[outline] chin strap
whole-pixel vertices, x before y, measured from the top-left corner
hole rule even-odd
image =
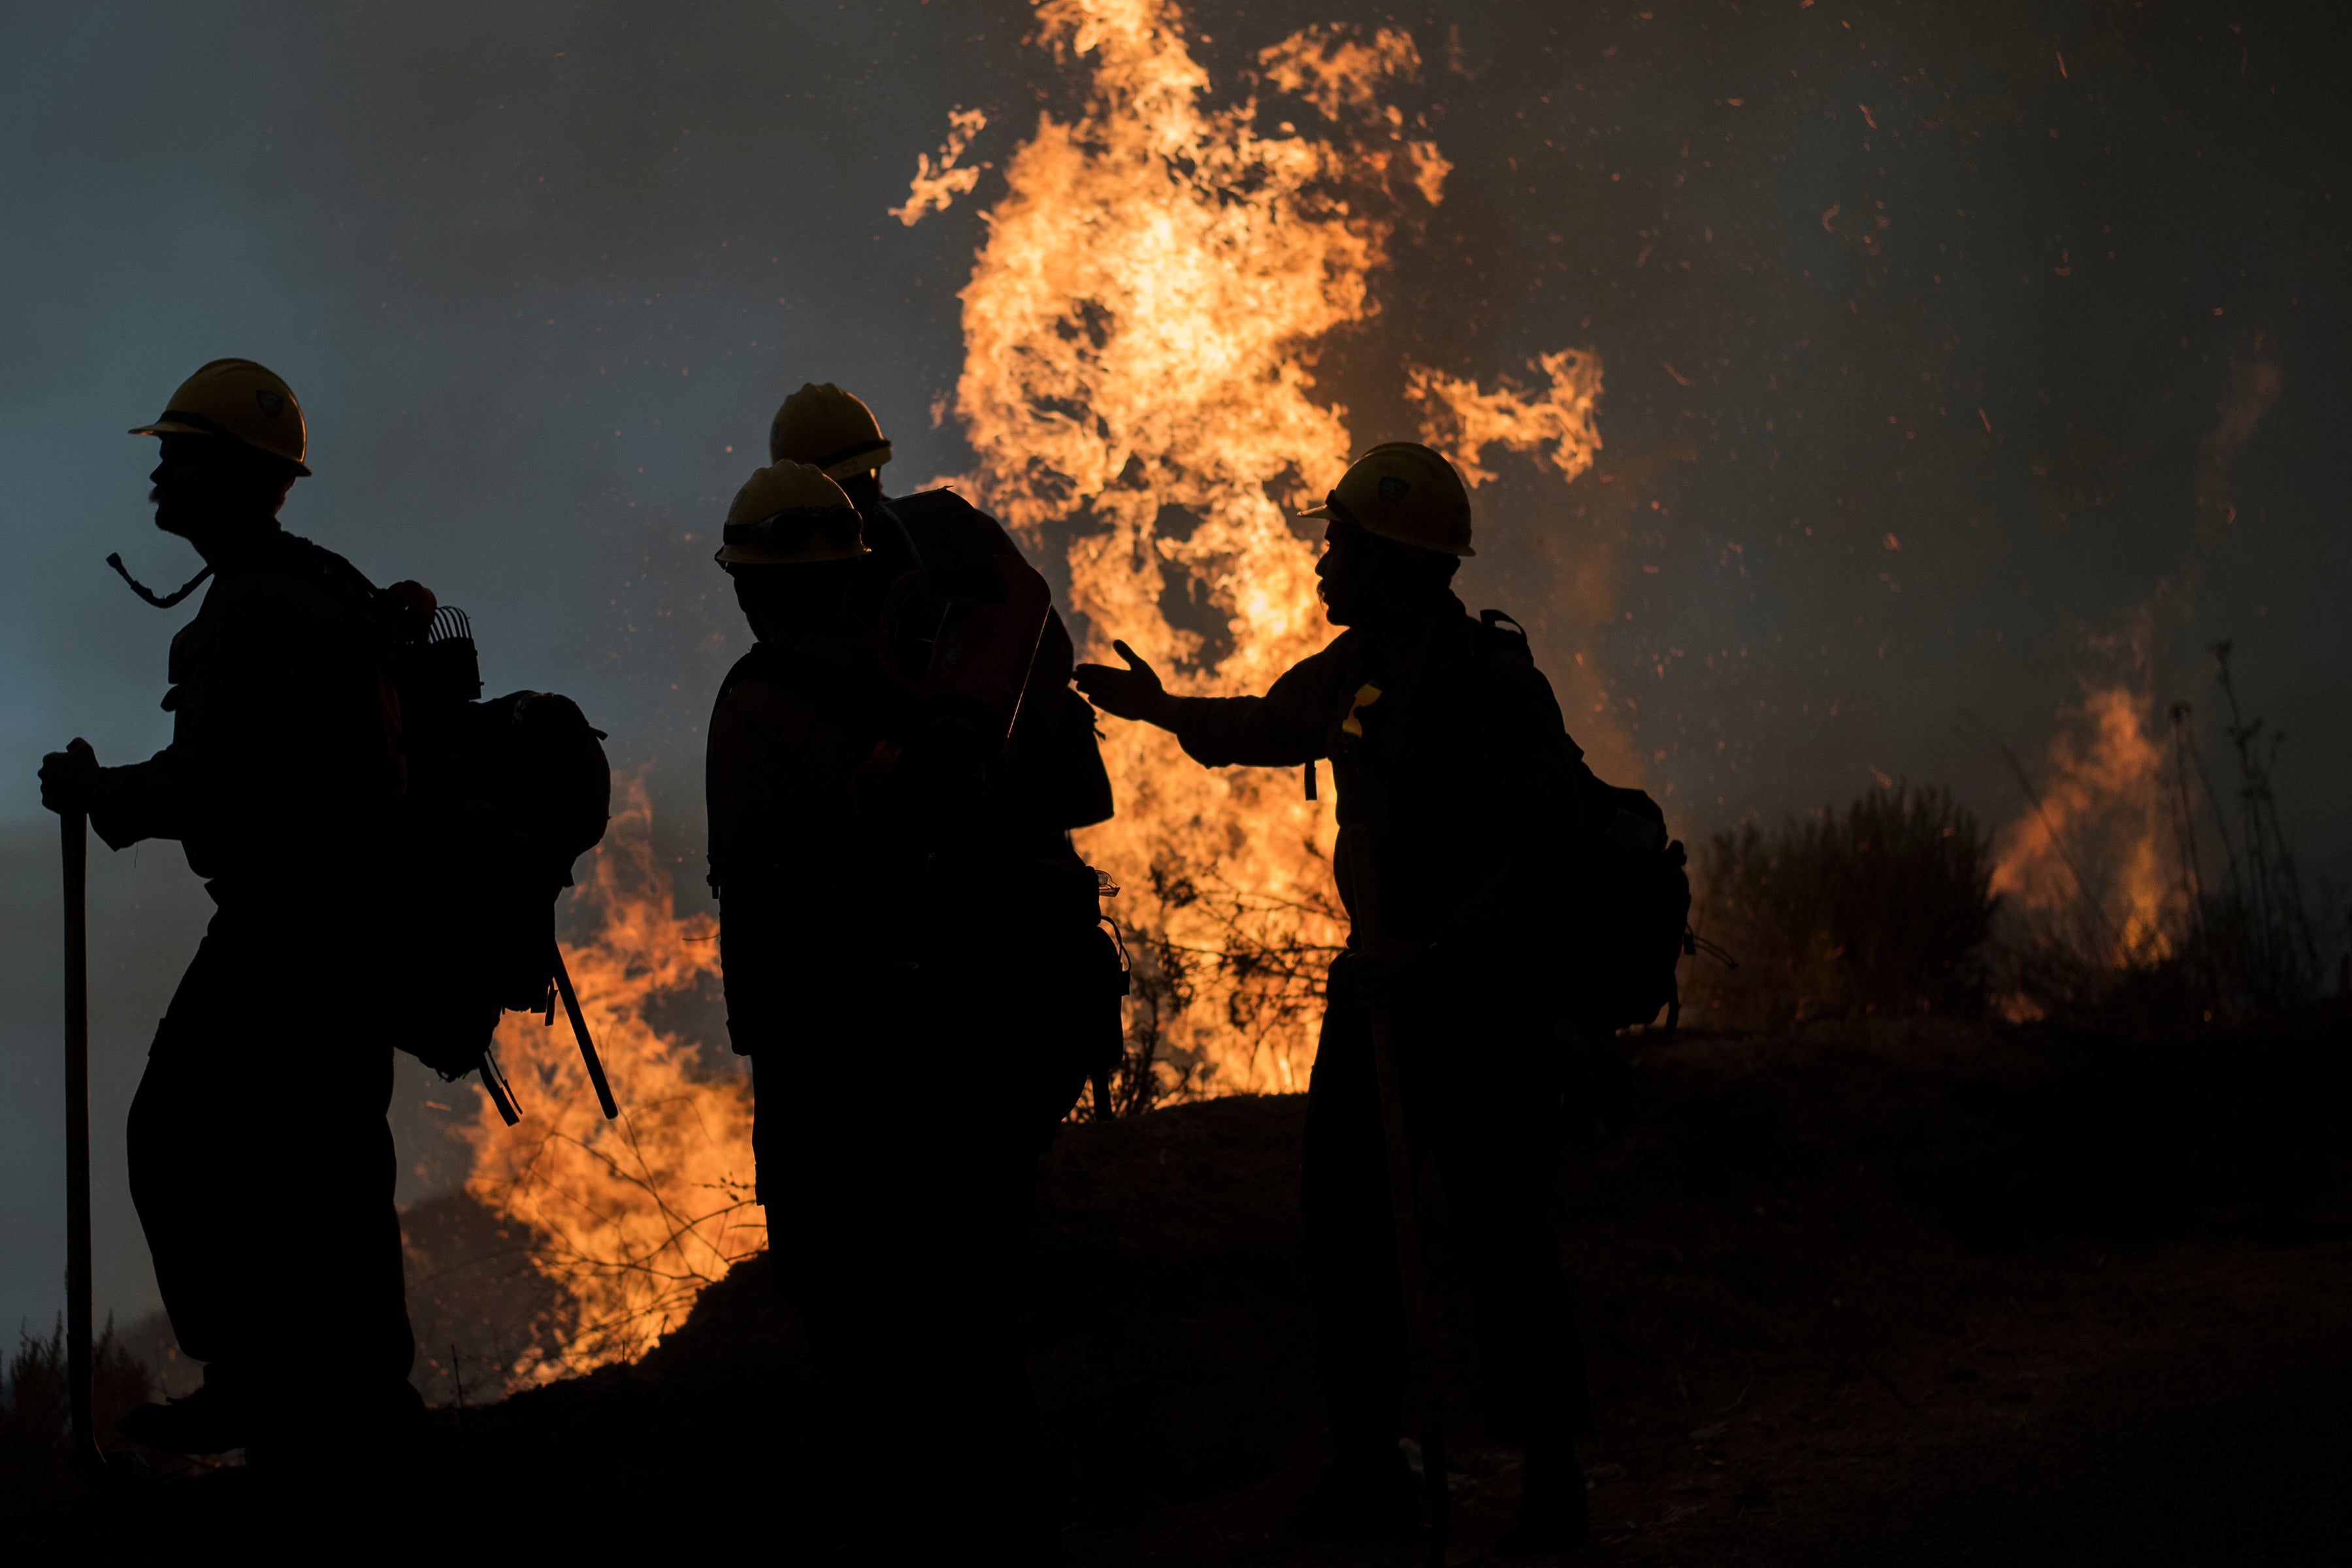
[[[208,564],[180,588],[168,595],[159,596],[130,574],[119,553],[111,553],[106,562],[140,597],[151,605],[162,609],[173,608],[185,599],[213,574],[213,567]]]

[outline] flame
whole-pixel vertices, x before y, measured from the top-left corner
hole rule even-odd
[[[984,110],[951,109],[949,133],[937,154],[919,154],[918,172],[910,181],[908,200],[900,206],[885,210],[907,226],[914,226],[929,211],[946,211],[957,195],[967,194],[977,186],[981,169],[956,166],[972,140],[988,124]]]
[[[1523,395],[1507,384],[1492,393],[1482,392],[1474,381],[1448,376],[1423,365],[1408,365],[1407,396],[1423,408],[1421,429],[1424,443],[1448,452],[1473,489],[1497,477],[1479,464],[1486,447],[1496,445],[1529,454],[1549,443],[1551,464],[1570,481],[1590,468],[1601,443],[1595,421],[1602,366],[1595,352],[1563,350],[1531,363],[1549,383],[1540,395]]]
[[[534,1351],[506,1370],[510,1384],[534,1383],[639,1355],[688,1311],[701,1289],[765,1244],[764,1217],[752,1197],[751,1100],[748,1077],[706,1071],[694,1044],[655,1025],[650,1008],[719,974],[714,922],[678,917],[651,846],[651,805],[642,780],[625,784],[620,809],[574,900],[593,929],[583,942],[564,944],[564,960],[623,1114],[617,1121],[604,1121],[562,1007],[551,1027],[531,1015],[507,1015],[495,1045],[525,1119],[509,1130],[483,1095],[465,1135],[475,1153],[467,1189],[478,1201],[527,1230],[534,1266],[570,1292],[573,1310],[551,1354]]]
[[[955,403],[980,465],[968,480],[1009,524],[1036,542],[1045,525],[1080,519],[1067,550],[1071,595],[1090,658],[1107,658],[1115,635],[1161,666],[1172,689],[1197,696],[1257,692],[1331,637],[1314,590],[1315,545],[1286,516],[1335,483],[1354,447],[1344,408],[1314,401],[1316,343],[1376,314],[1371,289],[1406,189],[1435,205],[1449,168],[1433,142],[1407,139],[1401,111],[1378,94],[1421,66],[1409,33],[1313,26],[1258,53],[1264,84],[1299,96],[1330,124],[1325,135],[1258,133],[1256,99],[1217,109],[1174,6],[1157,0],[1039,0],[1042,38],[1091,72],[1085,109],[1066,124],[1047,113],[1013,156],[962,304],[966,360]],[[1082,836],[1081,848],[1129,889],[1119,913],[1145,952],[1140,1026],[1155,1033],[1171,1088],[1191,1093],[1302,1088],[1321,958],[1345,939],[1328,874],[1334,824],[1290,773],[1198,768],[1168,735],[1144,725],[1111,724],[1106,746],[1120,816]],[[1485,446],[1553,444],[1553,463],[1570,478],[1591,461],[1600,363],[1590,353],[1547,356],[1551,389],[1531,402],[1413,367],[1412,385],[1469,474]],[[1171,594],[1209,605],[1223,638],[1170,623]]]
[[[2129,682],[2085,685],[2080,701],[2059,710],[2061,727],[2047,747],[2047,775],[2036,805],[1998,836],[1991,889],[2029,912],[2080,924],[2084,942],[2115,964],[2152,962],[2171,952],[2171,927],[2184,900],[2176,868],[2162,846],[2168,829],[2164,752],[2155,732],[2155,701]]]
[[[1409,33],[1310,26],[1258,53],[1261,81],[1300,99],[1327,122],[1323,135],[1258,133],[1255,99],[1218,109],[1165,0],[1039,0],[1040,37],[1090,74],[1086,108],[1066,124],[1047,114],[1013,155],[962,303],[966,360],[954,401],[979,464],[963,480],[1030,542],[1070,521],[1069,593],[1090,658],[1105,658],[1116,635],[1160,662],[1173,689],[1209,696],[1258,691],[1330,637],[1315,590],[1316,539],[1288,517],[1335,483],[1355,446],[1343,407],[1314,400],[1317,343],[1377,314],[1370,286],[1404,204],[1438,205],[1452,165],[1379,92],[1421,68]],[[701,1289],[765,1239],[752,1192],[749,1083],[703,1069],[694,1045],[656,1026],[652,1005],[718,973],[709,923],[678,917],[649,846],[650,807],[635,785],[578,897],[595,929],[566,956],[625,1114],[603,1122],[567,1029],[515,1016],[498,1036],[527,1120],[508,1131],[485,1099],[467,1134],[477,1155],[468,1192],[533,1236],[533,1263],[570,1291],[577,1310],[555,1352],[517,1362],[513,1380],[537,1382],[638,1354],[684,1316]],[[1118,904],[1139,971],[1129,1029],[1154,1040],[1165,1090],[1184,1094],[1303,1088],[1324,960],[1345,938],[1329,872],[1334,823],[1287,773],[1198,768],[1159,730],[1114,723],[1106,745],[1120,815],[1082,837],[1082,848],[1126,886]],[[1474,486],[1495,477],[1478,462],[1490,447],[1538,453],[1570,479],[1592,461],[1601,361],[1586,349],[1543,355],[1532,393],[1406,366],[1424,438],[1452,455]],[[909,226],[977,185],[961,158],[985,121],[961,110],[938,156],[924,155],[898,217]],[[1171,595],[1210,605],[1222,637],[1171,624]]]

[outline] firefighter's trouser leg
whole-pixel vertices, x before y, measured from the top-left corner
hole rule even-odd
[[[1580,1346],[1561,1280],[1552,1219],[1558,1147],[1558,1087],[1545,1093],[1547,1060],[1538,1053],[1469,1046],[1503,1026],[1459,1016],[1446,1027],[1434,1005],[1398,1016],[1408,1136],[1416,1164],[1433,1157],[1446,1201],[1447,1237],[1472,1289],[1488,1436],[1517,1445],[1568,1437],[1590,1425]],[[1378,1466],[1395,1445],[1404,1393],[1406,1338],[1369,1011],[1337,984],[1312,1077],[1303,1163],[1303,1206],[1311,1295],[1318,1323],[1321,1381],[1342,1463]],[[1438,1258],[1437,1237],[1423,1236],[1424,1263]]]
[[[775,1281],[804,1322],[831,1384],[841,1426],[836,1485],[851,1501],[845,1520],[890,1520],[895,1547],[939,1562],[1022,1560],[1006,1543],[1051,1534],[1039,1484],[1035,1420],[1015,1314],[1022,1171],[1034,1163],[1018,1124],[992,1125],[929,1080],[889,1084],[872,1064],[919,1058],[875,1048],[870,1039],[783,1060],[755,1057],[755,1147]]]
[[[390,1044],[366,1024],[367,1006],[354,988],[369,968],[353,930],[328,910],[252,908],[232,899],[216,914],[161,1025],[129,1117],[127,1145],[131,1191],[156,1268],[158,1285],[182,1351],[205,1364],[207,1382],[252,1405],[268,1435],[327,1415],[343,1436],[415,1411],[406,1379],[415,1351],[405,1308],[394,1149],[385,1117],[394,1077]]]
[[[1493,1083],[1453,1083],[1430,1140],[1443,1190],[1450,1247],[1470,1287],[1481,1371],[1481,1406],[1487,1436],[1496,1442],[1517,1446],[1557,1443],[1591,1431],[1591,1414],[1582,1346],[1560,1269],[1555,1216],[1560,1131],[1559,1089],[1549,1058],[1498,1064]]]

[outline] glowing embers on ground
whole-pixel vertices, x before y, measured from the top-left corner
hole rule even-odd
[[[1323,132],[1261,134],[1255,100],[1216,108],[1175,7],[1154,0],[1041,0],[1041,35],[1059,58],[1089,72],[1085,110],[1068,124],[1045,114],[1012,156],[962,306],[966,359],[955,403],[980,465],[969,480],[990,508],[1034,542],[1046,526],[1079,520],[1067,548],[1071,597],[1098,659],[1118,636],[1155,660],[1181,693],[1255,692],[1331,637],[1315,593],[1315,545],[1286,517],[1333,484],[1355,447],[1344,409],[1312,398],[1318,341],[1376,313],[1368,281],[1382,265],[1397,214],[1440,201],[1449,164],[1380,92],[1421,66],[1409,34],[1313,26],[1259,51],[1265,85],[1297,97]],[[1130,1028],[1150,1032],[1174,1085],[1206,1092],[1303,1088],[1323,958],[1345,938],[1331,893],[1329,808],[1305,802],[1297,774],[1197,768],[1157,729],[1117,723],[1106,742],[1120,814],[1083,837],[1082,848],[1129,889],[1117,910],[1140,958]],[[1601,366],[1590,351],[1547,357],[1548,387],[1529,397],[1409,366],[1425,438],[1453,453],[1475,483],[1485,447],[1552,447],[1551,461],[1570,479],[1591,462]],[[1171,591],[1208,605],[1224,637],[1170,624],[1161,597]]]
[[[707,1071],[695,1044],[656,1026],[654,1008],[719,973],[715,921],[680,918],[651,846],[651,811],[642,781],[629,785],[601,851],[584,861],[572,923],[585,937],[564,946],[565,962],[624,1113],[616,1122],[604,1121],[560,1007],[552,1028],[532,1015],[507,1015],[495,1050],[517,1090],[524,1121],[509,1130],[484,1095],[467,1135],[476,1152],[467,1192],[523,1230],[536,1268],[569,1290],[573,1310],[556,1352],[506,1370],[514,1382],[541,1381],[638,1355],[686,1317],[701,1289],[765,1245],[764,1215],[752,1200],[751,1101],[748,1077]]]

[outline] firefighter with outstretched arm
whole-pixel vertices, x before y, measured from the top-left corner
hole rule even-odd
[[[1524,1493],[1502,1546],[1507,1555],[1554,1552],[1586,1536],[1585,1490],[1571,1443],[1591,1421],[1580,1346],[1564,1294],[1553,1224],[1565,1056],[1556,1024],[1568,1010],[1555,991],[1580,870],[1563,808],[1589,779],[1546,678],[1532,664],[1522,635],[1468,615],[1449,586],[1461,559],[1472,553],[1468,493],[1451,464],[1426,446],[1390,442],[1359,458],[1313,516],[1328,522],[1318,590],[1339,637],[1282,676],[1265,697],[1176,697],[1123,642],[1114,645],[1129,668],[1078,665],[1076,682],[1098,709],[1170,730],[1200,763],[1313,768],[1328,759],[1337,787],[1339,890],[1357,927],[1332,971],[1304,1134],[1304,1218],[1325,1394],[1338,1457],[1313,1500],[1311,1514],[1330,1526],[1398,1521],[1413,1505],[1399,1437],[1407,1331],[1398,1241],[1411,1216],[1392,1209],[1374,1036],[1392,1037],[1408,1159],[1438,1165],[1454,1246],[1474,1295],[1488,1435],[1526,1450]],[[1363,927],[1376,887],[1381,940],[1375,951]]]
[[[123,1436],[157,1449],[203,1455],[244,1448],[257,1468],[307,1472],[328,1464],[356,1475],[407,1450],[424,1418],[408,1377],[415,1349],[405,1302],[389,1108],[394,1044],[367,999],[388,985],[382,896],[401,786],[394,723],[361,606],[373,591],[342,558],[281,530],[278,514],[297,478],[309,475],[304,414],[287,383],[257,363],[231,358],[205,364],[174,393],[163,417],[131,433],[161,437],[161,461],[152,475],[157,527],[194,544],[212,582],[194,617],[172,640],[165,710],[173,714],[173,742],[147,762],[104,768],[82,740],[43,760],[43,804],[64,814],[85,810],[99,837],[118,851],[147,839],[177,839],[216,910],[157,1031],[126,1130],[131,1186],[180,1351],[205,1366],[203,1385],[190,1396],[135,1409],[120,1424]]]

